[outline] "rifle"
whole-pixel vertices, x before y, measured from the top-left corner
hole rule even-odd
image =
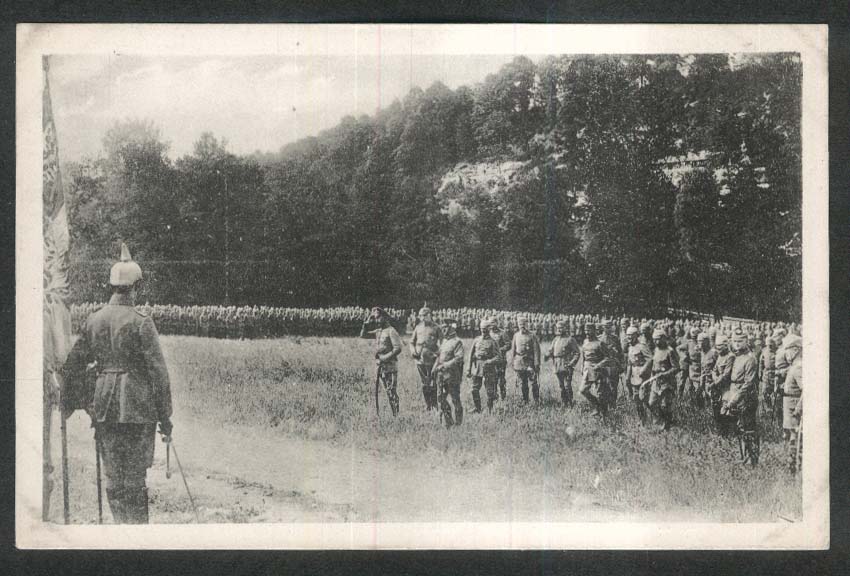
[[[375,399],[375,403],[376,415],[378,417],[378,421],[380,424],[379,399],[379,391],[381,375],[381,366],[382,365],[378,364],[376,372],[375,389],[374,395]]]

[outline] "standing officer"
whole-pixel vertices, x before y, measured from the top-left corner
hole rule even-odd
[[[523,402],[527,403],[529,399],[529,380],[531,384],[532,394],[535,402],[539,402],[539,384],[538,380],[541,358],[541,351],[539,342],[535,335],[528,330],[528,320],[524,315],[518,319],[518,332],[514,335],[511,347],[512,361],[514,370],[521,383]]]
[[[715,342],[715,348],[717,353],[712,378],[712,386],[710,392],[711,403],[713,416],[719,432],[724,435],[728,433],[728,428],[721,414],[722,402],[722,395],[729,388],[732,368],[734,360],[734,355],[729,352],[728,338],[723,334],[717,334]]]
[[[493,320],[491,326],[491,334],[499,349],[500,355],[500,361],[497,366],[497,387],[501,400],[505,400],[506,396],[507,356],[511,349],[512,345],[512,333],[506,323],[505,329],[501,329],[497,320]]]
[[[558,320],[555,325],[556,335],[546,356],[547,359],[552,358],[555,373],[558,380],[562,401],[565,406],[574,406],[572,383],[573,373],[580,356],[580,351],[573,338],[567,334],[566,323],[562,320]]]
[[[422,385],[423,397],[425,401],[426,410],[437,409],[437,385],[432,373],[433,367],[439,352],[439,348],[443,335],[438,325],[432,321],[431,311],[426,305],[419,310],[419,322],[414,328],[409,346],[411,354],[415,360]]]
[[[608,390],[610,395],[609,404],[616,406],[618,395],[618,391],[623,353],[619,338],[614,332],[614,327],[613,323],[610,319],[606,319],[601,322],[601,326],[599,340],[604,343],[610,355],[610,361],[605,369],[607,373],[606,379],[608,383]]]
[[[607,388],[605,365],[610,361],[610,355],[605,344],[596,338],[596,325],[592,322],[587,322],[584,327],[586,336],[581,348],[582,367],[582,383],[580,389],[581,394],[587,399],[594,408],[593,415],[604,416],[607,412],[609,395]]]
[[[135,308],[135,301],[142,279],[141,267],[132,260],[127,246],[122,244],[121,261],[111,267],[109,280],[113,293],[108,304],[90,316],[65,365],[66,383],[84,389],[88,372],[96,377],[90,413],[94,421],[96,441],[101,452],[107,481],[106,493],[115,523],[148,524],[148,495],[146,485],[146,473],[153,461],[157,421],[165,441],[170,437],[173,427],[170,420],[172,407],[169,376],[153,320]]]
[[[678,355],[673,347],[667,344],[667,338],[663,330],[657,328],[653,333],[653,340],[655,344],[652,362],[652,375],[654,379],[649,396],[648,406],[653,416],[654,423],[659,429],[664,430],[668,429],[672,423],[672,399],[675,388],[675,376],[679,369],[679,362]]]
[[[484,318],[480,323],[481,334],[473,342],[470,352],[466,376],[472,378],[473,384],[472,394],[474,405],[473,413],[481,413],[480,389],[484,385],[487,396],[488,411],[491,411],[496,397],[496,391],[497,369],[501,358],[501,354],[496,343],[492,338],[490,330],[490,322]]]
[[[626,379],[628,393],[642,422],[646,423],[647,408],[651,384],[644,386],[644,382],[649,379],[652,368],[653,353],[646,344],[640,341],[638,327],[630,326],[626,331],[628,339]]]
[[[433,368],[439,388],[439,402],[444,418],[445,427],[449,428],[453,425],[461,425],[463,418],[463,409],[460,394],[461,383],[463,374],[464,348],[462,341],[457,335],[457,324],[453,321],[447,318],[443,326],[443,332],[444,338],[439,347],[437,358]],[[451,407],[446,399],[450,396],[455,415],[453,419]]]
[[[783,386],[782,402],[783,406],[783,434],[790,473],[795,474],[798,470],[798,452],[802,451],[799,434],[801,427],[802,407],[802,342],[801,337],[793,333],[786,336],[783,346],[786,361],[789,365]]]
[[[763,349],[758,362],[758,373],[761,390],[762,405],[762,412],[771,417],[775,415],[775,404],[780,404],[778,392],[775,382],[775,367],[777,343],[773,338],[768,337],[767,342],[767,346]]]
[[[758,447],[759,443],[757,427],[758,392],[757,369],[756,361],[750,351],[747,337],[742,333],[736,333],[733,338],[733,349],[734,357],[729,379],[730,383],[728,391],[724,395],[724,400],[722,410],[723,415],[733,417],[736,423],[738,433],[743,436],[747,453],[745,456],[751,465],[757,465],[759,452]]]
[[[713,349],[709,334],[706,332],[700,332],[697,338],[700,348],[700,374],[695,385],[695,404],[700,408],[705,406],[706,399],[710,401],[710,392],[712,388],[713,374],[717,356],[717,351]]]
[[[376,350],[374,357],[377,363],[378,377],[381,381],[387,393],[393,416],[397,416],[399,409],[399,398],[397,392],[398,357],[401,352],[402,346],[400,336],[390,323],[387,313],[380,307],[375,306],[371,311],[370,315],[364,320],[360,334],[360,338],[374,338],[376,343]],[[370,323],[379,326],[374,330],[369,330]]]

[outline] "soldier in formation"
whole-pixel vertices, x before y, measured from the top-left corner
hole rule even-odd
[[[650,377],[652,367],[653,353],[645,342],[641,342],[638,327],[631,326],[627,329],[628,345],[627,351],[628,359],[626,373],[626,377],[628,394],[642,422],[646,424],[647,418],[646,406],[649,399],[649,386],[644,385]]]
[[[545,358],[552,360],[554,369],[557,378],[563,404],[570,407],[574,405],[572,383],[574,369],[580,357],[581,353],[574,339],[567,334],[566,322],[560,320],[555,323],[555,331],[556,335]]]
[[[480,335],[473,341],[467,363],[467,377],[472,379],[472,394],[474,406],[473,413],[481,413],[481,404],[480,391],[483,385],[487,396],[487,403],[488,411],[491,411],[496,398],[496,387],[498,366],[501,361],[501,355],[498,346],[492,337],[489,321],[485,319],[480,322]]]
[[[433,372],[433,367],[438,355],[440,343],[443,337],[440,327],[433,322],[431,310],[426,306],[419,310],[419,322],[413,330],[409,346],[411,354],[415,361],[417,369],[422,385],[422,391],[426,410],[437,409],[437,387]]]
[[[128,248],[123,245],[121,260],[112,267],[109,280],[113,293],[109,303],[89,317],[64,366],[66,386],[85,392],[89,375],[96,379],[89,411],[93,421],[98,450],[102,456],[106,479],[106,494],[115,523],[147,524],[149,518],[146,473],[153,461],[157,422],[164,440],[169,440],[173,429],[171,422],[172,406],[169,376],[153,320],[135,307],[135,300],[142,277],[141,268],[131,259]]]
[[[511,349],[511,354],[514,370],[520,382],[523,401],[526,404],[529,400],[529,383],[531,386],[531,391],[535,402],[539,402],[539,374],[541,358],[541,351],[540,344],[535,335],[529,329],[526,316],[521,316],[518,320],[518,330],[513,337]]]
[[[783,343],[783,351],[788,367],[782,389],[783,433],[789,471],[793,474],[798,472],[802,448],[801,441],[801,421],[803,409],[802,362],[802,340],[797,334],[791,334],[786,337]]]
[[[581,348],[582,372],[582,381],[580,389],[581,394],[586,398],[593,408],[594,415],[603,416],[607,414],[608,406],[608,401],[611,396],[607,389],[608,384],[607,380],[606,365],[610,358],[610,355],[605,344],[596,338],[596,323],[590,322],[584,326],[586,336]]]
[[[460,395],[464,360],[464,348],[463,343],[457,334],[457,325],[453,320],[449,319],[443,323],[443,332],[444,338],[440,344],[436,361],[433,370],[437,378],[439,389],[439,401],[444,423],[447,428],[456,425],[462,424],[463,418],[463,408]],[[451,397],[451,405],[447,401]],[[452,406],[454,410],[454,418],[452,414]]]
[[[374,356],[377,366],[377,378],[382,383],[387,395],[393,416],[397,416],[399,411],[399,398],[397,393],[398,373],[398,358],[402,349],[401,339],[395,328],[391,326],[386,312],[380,307],[374,307],[369,315],[364,319],[361,329],[360,338],[375,339],[375,351]],[[374,325],[378,326],[370,331],[370,328]]]

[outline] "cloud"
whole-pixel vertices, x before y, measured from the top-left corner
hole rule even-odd
[[[434,58],[329,56],[320,55],[291,57],[262,56],[252,57],[186,57],[90,56],[62,57],[50,74],[57,79],[54,97],[54,109],[61,146],[69,159],[97,155],[103,134],[114,122],[128,118],[151,119],[160,129],[164,139],[171,142],[171,155],[178,156],[190,153],[195,142],[204,130],[227,140],[233,153],[250,153],[256,150],[276,150],[287,143],[331,127],[346,115],[374,114],[380,105],[387,106],[395,99],[401,99],[414,84],[425,88],[438,79],[453,88],[461,84],[471,85],[499,68],[505,57]]]

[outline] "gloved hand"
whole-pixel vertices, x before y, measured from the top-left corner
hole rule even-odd
[[[173,425],[169,418],[164,420],[159,423],[159,433],[163,436],[170,438],[173,429]]]

